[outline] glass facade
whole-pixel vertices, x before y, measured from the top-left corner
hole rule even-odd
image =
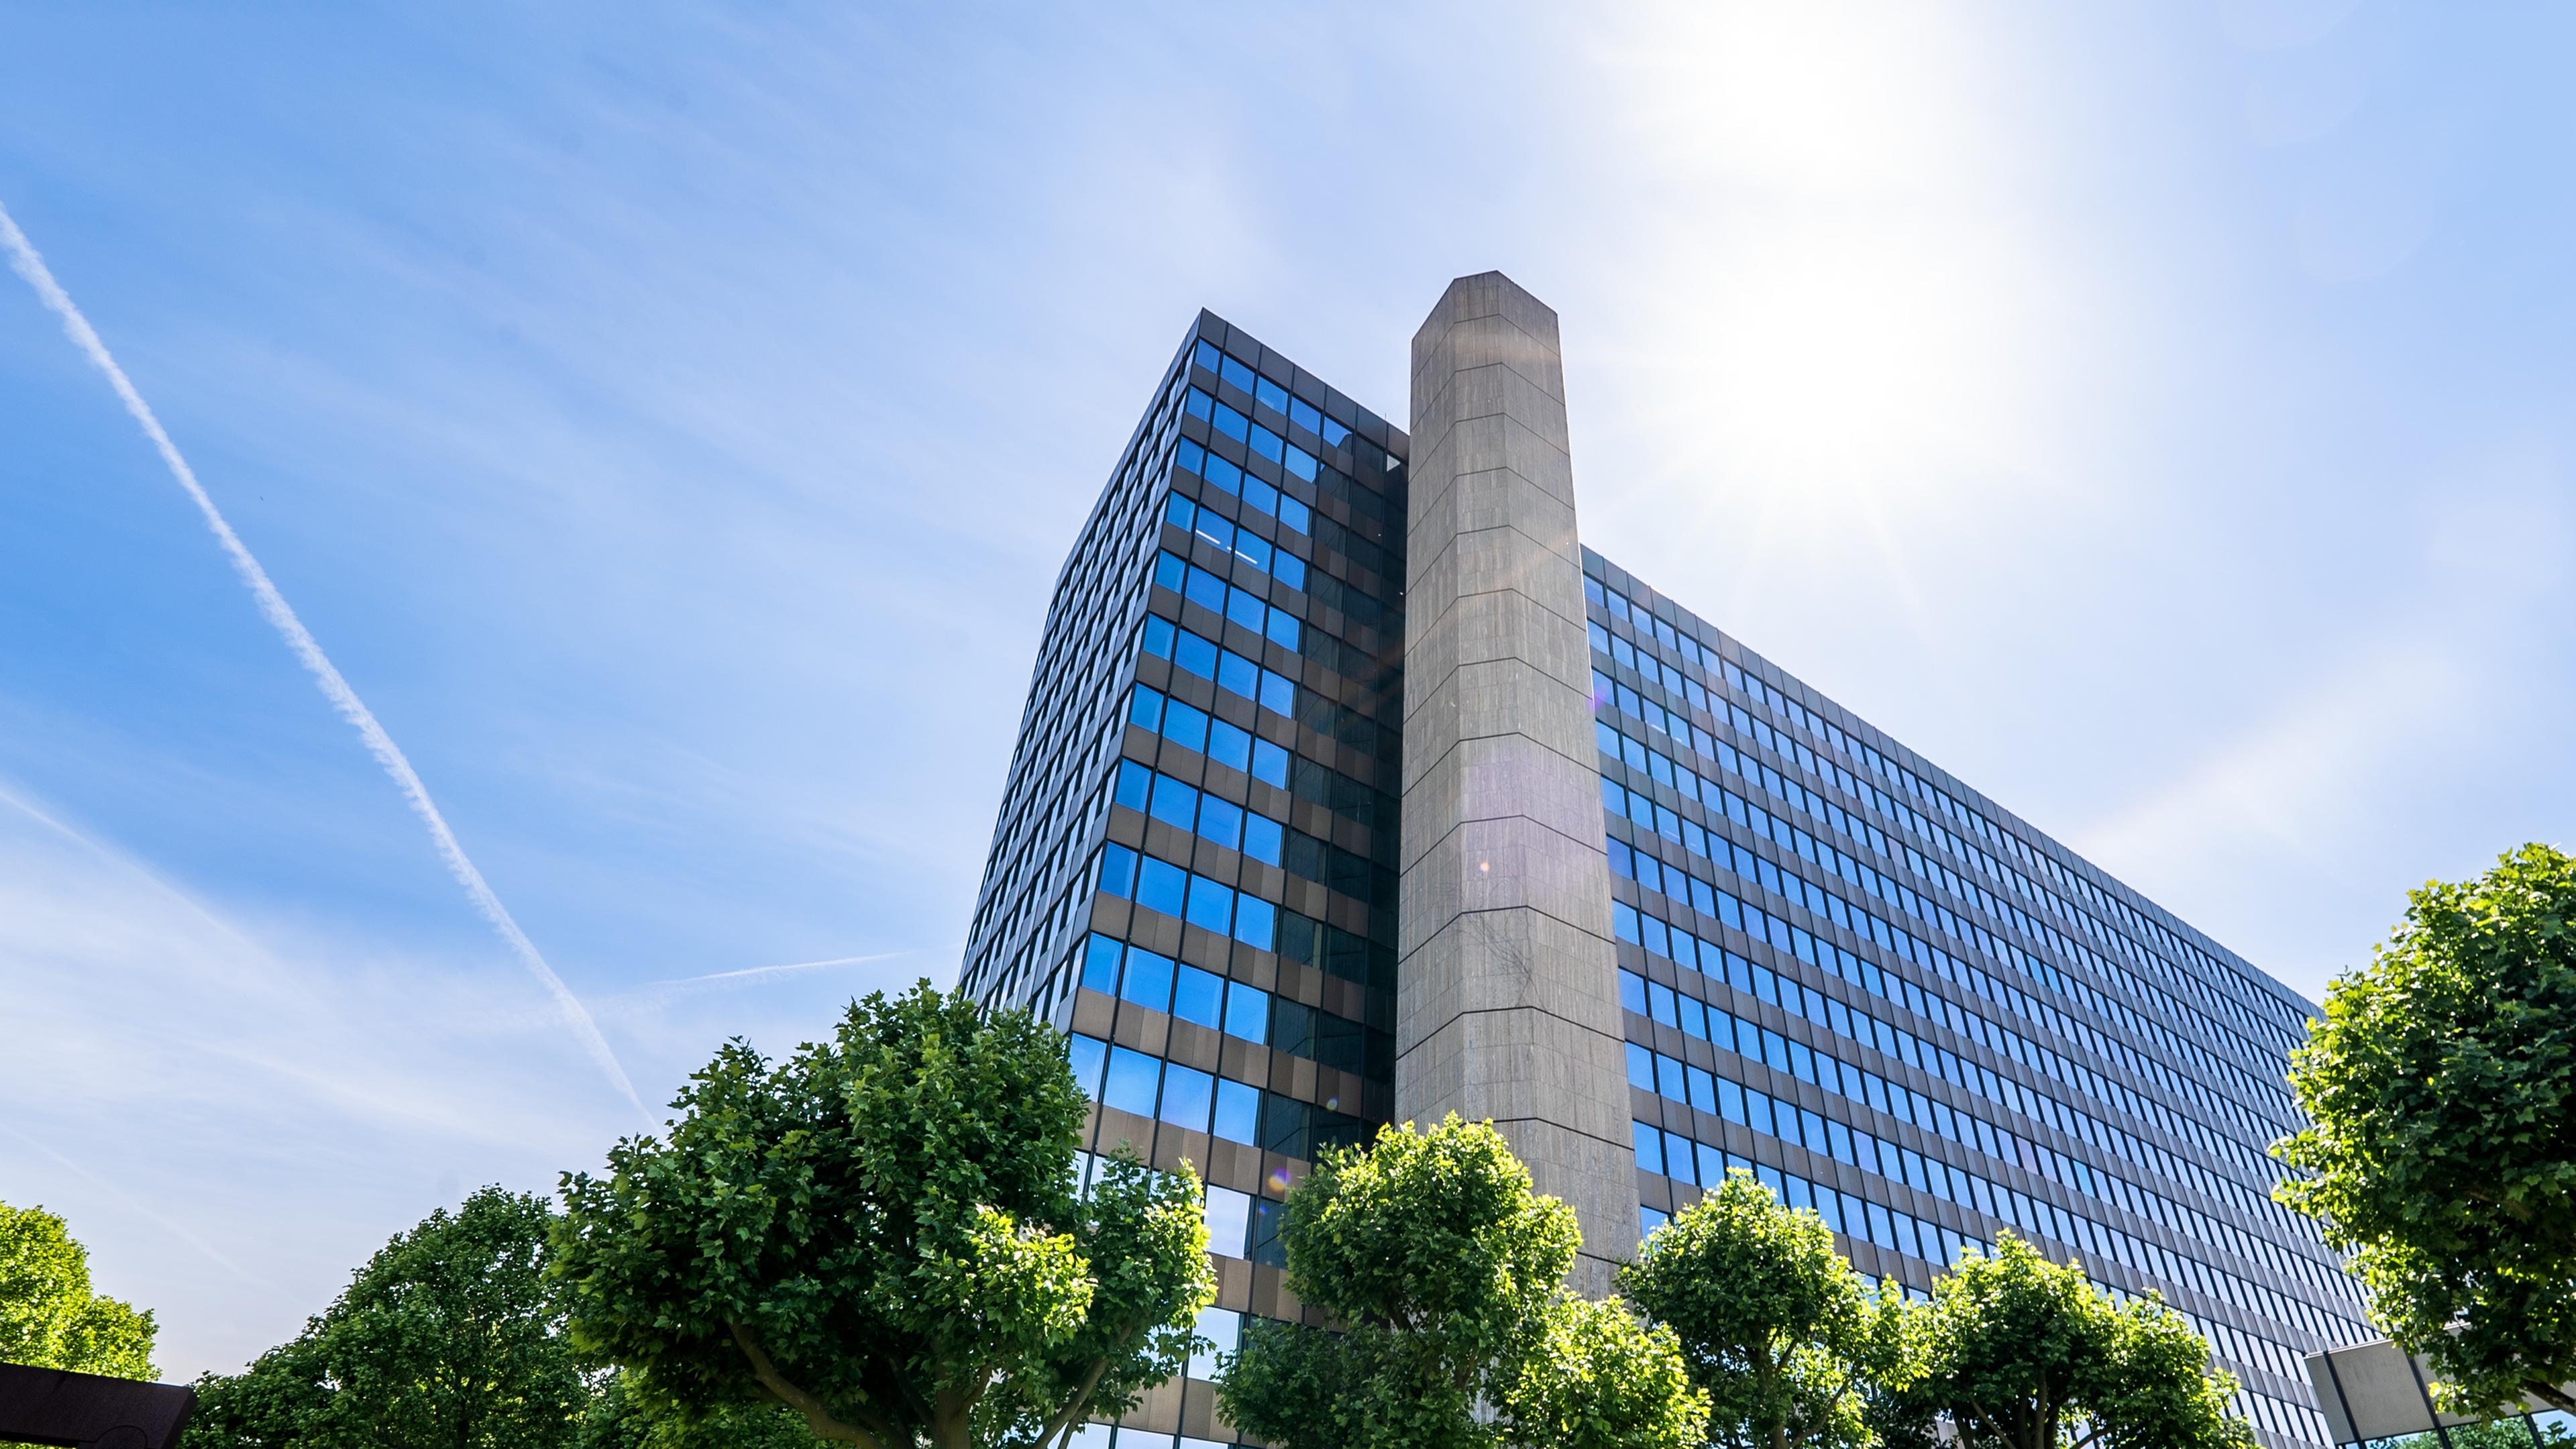
[[[1322,1143],[1358,1141],[1393,1114],[1396,805],[1399,789],[1405,435],[1221,319],[1202,312],[1090,518],[1056,586],[971,932],[962,981],[981,1001],[1031,1006],[1069,1033],[1076,1072],[1095,1101],[1088,1147],[1129,1146],[1159,1167],[1190,1161],[1204,1177],[1221,1294],[1200,1331],[1230,1349],[1244,1313],[1283,1313],[1276,1207]],[[1233,1439],[1214,1416],[1212,1352],[1115,1432],[1125,1449]]]
[[[1583,554],[1596,732],[1642,1234],[1736,1167],[1826,1218],[1861,1271],[1919,1292],[1960,1252],[2009,1228],[2123,1295],[2154,1289],[2184,1310],[2245,1387],[2239,1410],[2274,1449],[2327,1442],[2298,1355],[2366,1337],[2357,1291],[2307,1223],[2273,1205],[2267,1144],[2298,1124],[2281,1075],[2311,1004],[1587,549]],[[1201,1331],[1228,1349],[1245,1314],[1286,1314],[1275,1207],[1323,1143],[1357,1140],[1394,1115],[1406,436],[1212,314],[1199,315],[1058,577],[970,935],[963,982],[981,1001],[1032,1007],[1064,1030],[1093,1107],[1088,1150],[1128,1145],[1159,1167],[1190,1161],[1205,1177],[1221,1294]],[[1235,1438],[1214,1417],[1211,1353],[1121,1425],[1086,1430],[1092,1449],[1178,1449]]]
[[[1958,1253],[2008,1228],[2123,1296],[2154,1289],[2185,1312],[2245,1387],[2239,1411],[2271,1444],[2328,1443],[2299,1356],[2366,1337],[2357,1289],[2307,1223],[2270,1201],[2277,1170],[2263,1150],[2300,1120],[2281,1077],[2309,1003],[1587,549],[1585,595],[1644,1231],[1735,1167],[1754,1172],[1790,1203],[1820,1212],[1862,1270],[1921,1291]]]

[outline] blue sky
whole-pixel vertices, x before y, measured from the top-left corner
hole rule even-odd
[[[2576,805],[2576,505],[2568,17],[2552,9],[2273,1],[2214,5],[1771,7],[946,8],[878,16],[847,6],[18,6],[0,24],[0,198],[120,360],[251,550],[417,769],[476,865],[653,1103],[732,1033],[786,1050],[864,989],[952,976],[1052,571],[1183,327],[1206,304],[1400,418],[1406,338],[1451,275],[1499,266],[1561,310],[1586,540],[2308,994],[2368,953],[2413,885],[2567,830]],[[132,419],[23,283],[0,286],[0,1199],[69,1212],[107,1288],[160,1309],[166,1374],[230,1367],[292,1332],[384,1237],[485,1180],[542,1188],[639,1123],[544,988],[478,914],[389,780],[271,629]]]

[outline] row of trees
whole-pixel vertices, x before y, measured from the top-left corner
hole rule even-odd
[[[1081,1187],[1072,1174],[1083,1111],[1057,1037],[1022,1015],[987,1016],[927,989],[853,1006],[834,1038],[774,1064],[736,1042],[691,1081],[667,1135],[620,1142],[603,1177],[567,1176],[562,1208],[491,1189],[395,1240],[305,1332],[238,1375],[205,1379],[199,1442],[221,1446],[368,1444],[642,1449],[831,1442],[876,1446],[1060,1445],[1086,1417],[1114,1417],[1183,1363],[1211,1288],[1195,1179],[1113,1160]],[[1539,1195],[1490,1127],[1450,1122],[1331,1157],[1289,1198],[1284,1231],[1293,1285],[1327,1325],[1254,1324],[1223,1368],[1222,1397],[1233,1421],[1284,1445],[1927,1446],[1937,1435],[1999,1449],[2242,1444],[2199,1340],[2157,1303],[2110,1304],[2081,1274],[2008,1237],[1912,1303],[1864,1288],[1813,1215],[1786,1212],[1750,1179],[1736,1177],[1650,1238],[1611,1300],[1583,1301],[1561,1286],[1579,1242],[1566,1208]],[[2281,1193],[2354,1257],[2380,1322],[2435,1365],[2446,1406],[2481,1413],[2530,1395],[2567,1408],[2576,1371],[2576,858],[2532,845],[2475,882],[2426,887],[2369,968],[2338,981],[2292,1079],[2315,1125],[2278,1149],[2303,1174]],[[0,1208],[0,1359],[149,1376],[151,1316],[91,1292],[84,1259],[57,1217]]]
[[[853,1006],[833,1039],[773,1063],[736,1042],[693,1078],[666,1135],[621,1141],[602,1176],[567,1175],[559,1213],[543,1198],[487,1189],[392,1241],[303,1332],[236,1375],[206,1377],[194,1442],[218,1449],[362,1443],[430,1449],[761,1449],[820,1441],[903,1448],[1065,1444],[1085,1419],[1118,1416],[1186,1363],[1213,1287],[1195,1177],[1110,1158],[1076,1179],[1083,1108],[1057,1036],[1021,1013],[986,1014],[926,987]],[[1245,1430],[1292,1449],[1563,1446],[1567,1449],[1931,1445],[1945,1422],[1967,1443],[2026,1449],[2090,1443],[2196,1449],[2244,1442],[2196,1337],[2160,1306],[2113,1307],[2081,1274],[2007,1238],[1992,1259],[1966,1261],[1919,1304],[1865,1288],[1814,1214],[1788,1211],[1741,1174],[1658,1232],[1618,1278],[1623,1297],[1586,1301],[1563,1286],[1581,1242],[1569,1208],[1541,1194],[1491,1126],[1450,1120],[1426,1131],[1388,1127],[1371,1146],[1329,1154],[1284,1206],[1290,1281],[1324,1326],[1255,1321],[1219,1369],[1224,1409]]]
[[[2178,1315],[2151,1300],[2115,1307],[2074,1264],[2057,1265],[2008,1235],[1991,1257],[1970,1257],[1938,1281],[1928,1302],[1865,1286],[1815,1213],[1789,1210],[1742,1172],[1655,1232],[1617,1278],[1624,1297],[1586,1303],[1560,1286],[1579,1243],[1569,1209],[1532,1191],[1528,1175],[1490,1126],[1452,1120],[1424,1133],[1388,1127],[1369,1150],[1332,1154],[1289,1199],[1285,1236],[1292,1287],[1332,1325],[1254,1324],[1219,1385],[1231,1421],[1290,1449],[1559,1446],[1575,1449],[1834,1449],[1871,1444],[1925,1449],[1944,1440],[1996,1449],[2250,1447],[2251,1432],[2225,1413],[2234,1382],[2208,1372],[2207,1348]]]

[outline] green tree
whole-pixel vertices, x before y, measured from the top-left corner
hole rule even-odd
[[[1901,1359],[1889,1372],[1890,1389],[1871,1404],[1876,1424],[1891,1446],[1931,1445],[1938,1421],[1947,1420],[1968,1449],[2253,1449],[2252,1432],[2225,1412],[2237,1385],[2229,1375],[2208,1372],[2208,1349],[2182,1318],[2153,1297],[2118,1307],[2091,1285],[2078,1262],[2055,1266],[2017,1237],[2003,1234],[1992,1257],[1971,1254],[1935,1282],[1931,1301],[1904,1307]]]
[[[1729,1449],[1822,1449],[1866,1443],[1862,1396],[1880,1352],[1882,1308],[1849,1263],[1835,1251],[1832,1231],[1813,1211],[1787,1209],[1754,1177],[1740,1170],[1647,1238],[1637,1261],[1619,1270],[1620,1287],[1641,1311],[1677,1334],[1692,1380],[1711,1400],[1711,1443]]]
[[[627,1375],[614,1372],[604,1375],[586,1410],[575,1449],[812,1449],[816,1442],[801,1415],[778,1404],[740,1404],[707,1413],[693,1422],[656,1416],[637,1400]]]
[[[0,1362],[136,1379],[157,1377],[151,1358],[157,1328],[151,1312],[93,1293],[86,1249],[69,1235],[64,1219],[41,1208],[16,1209],[0,1202]]]
[[[782,1402],[801,1414],[815,1437],[887,1449],[1042,1443],[1065,1438],[1090,1415],[1114,1416],[1185,1364],[1196,1315],[1214,1293],[1195,1176],[1151,1173],[1127,1159],[1105,1162],[1088,1193],[1075,1193],[1073,1167],[1085,1111],[1059,1036],[1021,1011],[987,1014],[924,983],[904,996],[854,1003],[834,1038],[774,1065],[737,1040],[691,1080],[666,1143],[650,1136],[618,1143],[604,1179],[568,1174],[556,1267],[577,1344],[631,1376],[630,1392],[652,1413],[689,1425],[735,1406]]]
[[[1240,1349],[1221,1368],[1220,1399],[1232,1424],[1291,1449],[1473,1449],[1521,1445],[1592,1449],[1676,1449],[1705,1441],[1706,1398],[1690,1384],[1672,1333],[1640,1323],[1618,1299],[1586,1303],[1561,1287],[1581,1240],[1570,1207],[1534,1192],[1527,1171],[1491,1124],[1466,1124],[1453,1117],[1427,1132],[1386,1126],[1369,1148],[1330,1150],[1288,1199],[1283,1230],[1291,1289],[1334,1321],[1330,1330],[1264,1320],[1247,1323]]]
[[[374,1255],[335,1302],[293,1341],[265,1353],[241,1375],[203,1377],[189,1440],[216,1449],[284,1449],[288,1446],[358,1444],[398,1449],[540,1449],[572,1445],[592,1389],[559,1331],[560,1317],[543,1274],[551,1209],[543,1197],[487,1186],[452,1212],[440,1208]]]
[[[2431,883],[2411,893],[2404,919],[2364,969],[2336,980],[2308,1042],[2294,1054],[2291,1083],[2314,1125],[2276,1145],[2275,1154],[2300,1172],[2276,1190],[2281,1202],[2318,1220],[2329,1242],[2352,1257],[2377,1321],[2397,1343],[2433,1363],[2444,1406],[2465,1413],[2493,1412],[2529,1393],[2560,1409],[2576,1410],[2564,1386],[2576,1380],[2576,857],[2536,843],[2507,854],[2481,878],[2460,884]]]

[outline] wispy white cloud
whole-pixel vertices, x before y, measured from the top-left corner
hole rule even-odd
[[[555,1000],[571,1030],[613,1086],[641,1115],[646,1112],[629,1076],[585,1007],[524,933],[462,847],[414,767],[291,608],[260,563],[229,524],[144,399],[6,209],[0,205],[0,245],[8,250],[13,268],[30,285],[86,359],[101,372],[195,506],[266,617],[335,708],[353,727],[428,831],[440,857],[478,910]]]

